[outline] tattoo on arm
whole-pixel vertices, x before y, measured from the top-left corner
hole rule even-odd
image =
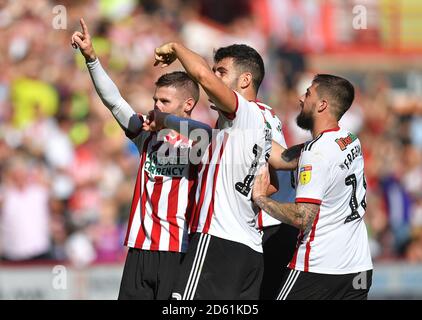
[[[284,223],[291,225],[303,231],[310,229],[319,210],[319,205],[315,204],[307,203],[280,203],[269,198],[264,196],[262,196],[255,200],[255,203],[263,210],[269,214],[273,217],[279,220]]]
[[[299,156],[300,158],[301,151],[304,145],[305,144],[297,144],[299,145],[295,145],[287,149],[283,152],[281,156],[284,161],[289,162],[293,161],[294,160],[298,160]]]

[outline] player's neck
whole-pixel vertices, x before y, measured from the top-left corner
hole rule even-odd
[[[315,138],[319,136],[322,133],[326,131],[337,129],[339,126],[338,121],[332,120],[325,120],[323,121],[315,121],[313,130],[312,131],[312,137]]]
[[[236,91],[243,97],[247,100],[250,101],[256,101],[257,97],[256,93],[252,90],[248,89],[244,89],[238,88]]]

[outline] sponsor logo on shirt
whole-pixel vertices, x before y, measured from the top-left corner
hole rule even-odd
[[[312,165],[304,165],[306,166],[302,166],[299,171],[299,180],[300,184],[304,185],[309,183],[311,181]]]
[[[349,133],[347,137],[341,138],[336,139],[335,141],[339,146],[342,151],[344,151],[347,147],[349,145],[358,138],[357,137],[357,136],[351,133]]]
[[[147,155],[147,158],[144,166],[144,170],[149,174],[153,176],[159,176],[180,177],[184,176],[185,168],[187,168],[188,160],[188,156],[189,148],[183,148],[180,144],[179,148],[163,148],[162,153],[161,150],[153,152]]]

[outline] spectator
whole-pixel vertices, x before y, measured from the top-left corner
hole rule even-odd
[[[49,191],[48,187],[43,179],[43,167],[35,165],[31,167],[29,162],[21,156],[10,161],[5,171],[5,179],[4,183],[2,205],[0,217],[1,233],[1,242],[3,245],[3,257],[5,260],[18,261],[23,261],[45,259],[49,259],[50,243],[49,225],[50,221],[49,196]]]

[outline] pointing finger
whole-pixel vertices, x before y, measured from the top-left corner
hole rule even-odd
[[[80,24],[82,28],[83,32],[83,34],[88,35],[89,35],[88,27],[87,26],[83,18],[80,18]]]

